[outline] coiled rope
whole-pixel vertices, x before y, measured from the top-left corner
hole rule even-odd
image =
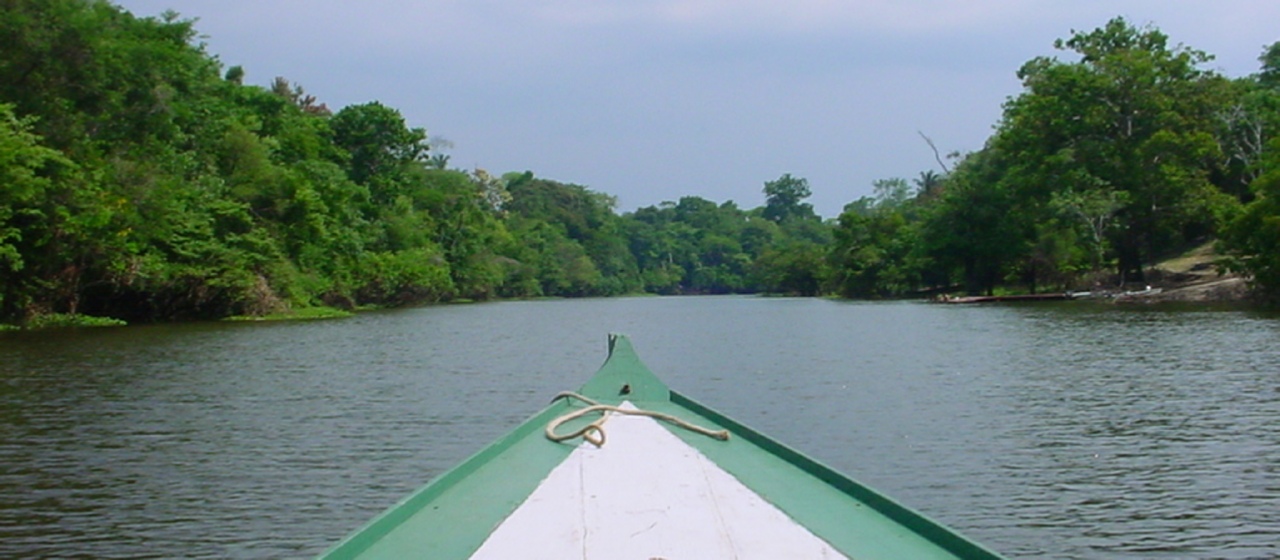
[[[635,408],[621,408],[617,406],[601,404],[591,399],[576,393],[567,391],[557,394],[551,402],[561,399],[577,399],[590,405],[562,415],[553,420],[547,425],[545,433],[548,439],[555,442],[581,437],[598,448],[603,446],[606,440],[603,424],[608,417],[608,413],[616,413],[637,416],[644,416],[668,422],[684,429],[723,441],[729,440],[729,432],[725,430],[711,430],[688,422],[670,414]],[[594,413],[602,413],[601,417],[577,430],[566,434],[557,434],[556,430],[561,424]]]

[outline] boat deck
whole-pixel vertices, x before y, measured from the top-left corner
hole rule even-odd
[[[578,402],[558,401],[458,467],[418,491],[329,552],[326,558],[503,558],[847,558],[868,559],[999,558],[995,554],[813,460],[666,388],[634,358],[626,339],[619,339],[625,348],[614,348],[609,362],[581,391],[591,398],[611,404],[669,414],[702,427],[732,433],[726,442],[654,418],[611,414],[601,425],[608,438],[600,448],[581,439],[556,443],[547,438],[543,430],[559,416],[585,406]],[[594,419],[585,417],[566,424],[559,431],[568,433]]]

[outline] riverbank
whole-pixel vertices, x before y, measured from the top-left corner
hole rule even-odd
[[[1247,278],[1234,274],[1220,274],[1216,264],[1220,258],[1214,249],[1214,242],[1208,242],[1177,257],[1163,261],[1147,269],[1144,284],[1131,284],[1115,290],[1093,290],[1090,296],[1080,292],[949,297],[945,295],[933,297],[934,301],[949,303],[967,303],[1085,299],[1108,299],[1116,303],[1248,303],[1253,301],[1252,290]],[[35,319],[25,326],[0,323],[0,330],[35,330],[65,327],[87,327],[122,326],[127,323],[118,319],[80,315],[52,314]],[[377,306],[361,307],[350,311],[327,306],[317,306],[290,310],[262,316],[234,316],[220,319],[224,321],[296,321],[347,317],[356,312],[372,310]],[[474,299],[456,299],[447,304],[474,303]],[[1119,277],[1113,277],[1110,281],[1102,280],[1101,285],[1115,285]],[[645,295],[656,297],[658,294],[631,294],[630,297]],[[534,300],[559,298],[531,298]]]
[[[1237,274],[1220,272],[1219,266],[1220,256],[1215,252],[1214,242],[1210,241],[1176,257],[1163,261],[1144,270],[1143,282],[1124,283],[1115,273],[1095,279],[1093,290],[1046,293],[1001,293],[990,295],[964,296],[951,296],[945,293],[934,295],[931,300],[939,303],[962,304],[998,302],[1017,302],[1083,299],[1104,300],[1117,303],[1252,303],[1255,299],[1249,278]]]
[[[0,331],[30,331],[63,328],[90,328],[127,326],[128,322],[115,318],[76,314],[53,313],[35,316],[24,324],[14,324],[0,323]],[[371,306],[350,311],[322,306],[288,310],[261,316],[231,316],[219,320],[231,322],[256,321],[296,321],[341,318],[352,316],[355,312],[377,309]]]
[[[1115,298],[1116,303],[1166,303],[1170,302],[1193,303],[1217,303],[1246,302],[1252,299],[1252,291],[1247,278],[1234,274],[1223,274],[1219,272],[1216,263],[1219,257],[1214,250],[1213,243],[1206,243],[1178,257],[1164,261],[1147,270],[1147,279],[1151,288],[1160,288],[1123,294]]]

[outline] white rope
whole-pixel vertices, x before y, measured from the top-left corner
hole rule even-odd
[[[601,404],[589,398],[573,392],[561,392],[552,399],[553,402],[562,398],[579,400],[588,404],[589,406],[564,414],[551,421],[546,428],[546,437],[552,441],[557,442],[580,437],[598,447],[602,447],[606,439],[603,424],[608,417],[608,413],[615,413],[638,416],[644,416],[668,422],[685,429],[723,441],[729,440],[729,432],[725,430],[711,430],[688,422],[673,415],[635,408],[621,408],[617,406]],[[594,413],[601,413],[602,417],[569,434],[557,434],[556,430],[561,424]]]

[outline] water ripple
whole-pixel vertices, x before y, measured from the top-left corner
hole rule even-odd
[[[1066,305],[963,307],[745,298],[639,298],[440,307],[363,315],[346,320],[293,324],[208,324],[0,335],[0,557],[193,558],[269,558],[313,556],[412,490],[535,412],[555,392],[580,385],[602,358],[605,332],[628,331],[648,364],[673,386],[781,439],[1014,558],[1276,558],[1280,550],[1280,320],[1238,311],[1169,311]]]

